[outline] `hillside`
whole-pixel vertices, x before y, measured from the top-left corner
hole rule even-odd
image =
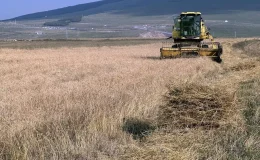
[[[102,13],[109,13],[113,12],[115,14],[126,14],[136,16],[143,16],[166,15],[170,15],[178,13],[182,11],[200,11],[206,14],[219,14],[230,13],[233,11],[260,11],[260,5],[259,1],[255,0],[250,0],[246,1],[242,0],[227,0],[229,1],[221,0],[215,1],[201,0],[197,1],[183,0],[147,0],[104,0],[101,1],[83,4],[43,12],[35,13],[13,18],[17,20],[40,19],[48,17],[49,18],[63,18],[67,16],[84,16]]]
[[[255,0],[244,1],[242,0],[215,1],[201,0],[197,1],[183,0],[123,0],[104,0],[101,1],[71,6],[54,10],[30,14],[18,17],[0,22],[0,31],[1,29],[0,39],[75,39],[98,38],[138,37],[145,38],[167,38],[171,33],[173,22],[173,17],[183,11],[201,11],[206,24],[210,29],[214,37],[255,37],[260,36],[259,27],[260,29],[260,4]],[[228,19],[228,23],[224,22]]]

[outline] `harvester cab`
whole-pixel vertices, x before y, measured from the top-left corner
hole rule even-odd
[[[206,56],[214,58],[217,62],[221,62],[222,47],[219,42],[214,42],[213,36],[210,34],[209,30],[206,26],[204,20],[203,20],[200,12],[182,12],[179,16],[174,19],[174,23],[171,40],[168,39],[163,45],[161,49],[161,58],[172,58],[181,57],[202,56]],[[204,42],[202,41],[209,38],[210,42]]]

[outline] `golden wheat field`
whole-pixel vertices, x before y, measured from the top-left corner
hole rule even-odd
[[[22,49],[0,48],[0,159],[69,159],[85,160],[130,159],[136,160],[147,159],[165,159],[179,160],[206,159],[260,159],[260,132],[259,128],[260,116],[259,96],[260,92],[260,63],[257,40],[247,41],[243,39],[221,39],[224,48],[223,63],[219,64],[208,58],[186,58],[159,60],[159,54],[160,42],[150,44],[90,47],[71,47]],[[249,110],[246,106],[253,106]]]

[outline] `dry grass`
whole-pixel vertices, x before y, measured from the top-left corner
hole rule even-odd
[[[128,46],[144,44],[152,44],[162,40],[163,39],[150,39],[132,38],[127,39],[121,38],[107,39],[101,38],[99,39],[59,39],[55,40],[49,39],[42,40],[22,41],[18,41],[14,42],[10,41],[0,41],[0,47],[2,48],[23,49],[41,49],[45,48],[55,49],[64,47],[69,48],[88,47],[92,47],[113,46]]]
[[[225,95],[234,95],[240,82],[252,77],[252,73],[259,72],[259,64],[255,61],[256,67],[246,70],[247,74],[239,75],[240,71],[221,74],[226,66],[233,66],[237,64],[230,62],[233,53],[226,51],[223,58],[225,62],[220,65],[207,58],[162,60],[158,59],[160,43],[135,46],[80,47],[76,48],[40,49],[29,50],[17,49],[0,49],[0,115],[0,154],[2,159],[197,159],[203,155],[207,158],[204,153],[211,144],[208,139],[214,139],[215,130],[206,130],[187,128],[185,133],[176,129],[169,133],[165,133],[159,128],[147,137],[141,141],[137,141],[129,134],[123,131],[124,120],[138,119],[142,124],[147,121],[152,126],[159,124],[157,120],[159,111],[165,100],[163,96],[169,92],[167,85],[183,89],[188,88],[183,84],[198,84],[199,87],[192,88],[190,92],[182,92],[193,98],[189,99],[195,101],[194,105],[207,103],[216,110],[223,106]],[[238,109],[224,115],[220,114],[217,122],[220,126],[217,132],[228,125],[237,126],[244,124]],[[226,102],[232,103],[232,107],[238,107],[233,96],[233,99]],[[200,92],[199,96],[194,98],[193,92]],[[230,47],[231,43],[225,43],[223,47]],[[200,86],[210,86],[205,88],[201,90]],[[203,101],[197,100],[202,97]],[[139,121],[134,121],[135,125]],[[224,150],[219,149],[219,153]],[[202,113],[201,118],[205,117]]]

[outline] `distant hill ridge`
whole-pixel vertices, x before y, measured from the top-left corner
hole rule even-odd
[[[217,0],[213,1],[209,0],[199,0],[195,1],[191,0],[103,0],[100,1],[72,6],[67,7],[53,10],[35,13],[12,18],[18,20],[27,20],[49,18],[54,18],[58,19],[63,18],[75,16],[84,16],[101,13],[107,12],[111,12],[115,14],[129,14],[135,16],[140,16],[163,15],[169,15],[178,13],[184,11],[199,11],[205,14],[216,14],[226,13],[232,11],[260,11],[260,5],[259,0]]]

